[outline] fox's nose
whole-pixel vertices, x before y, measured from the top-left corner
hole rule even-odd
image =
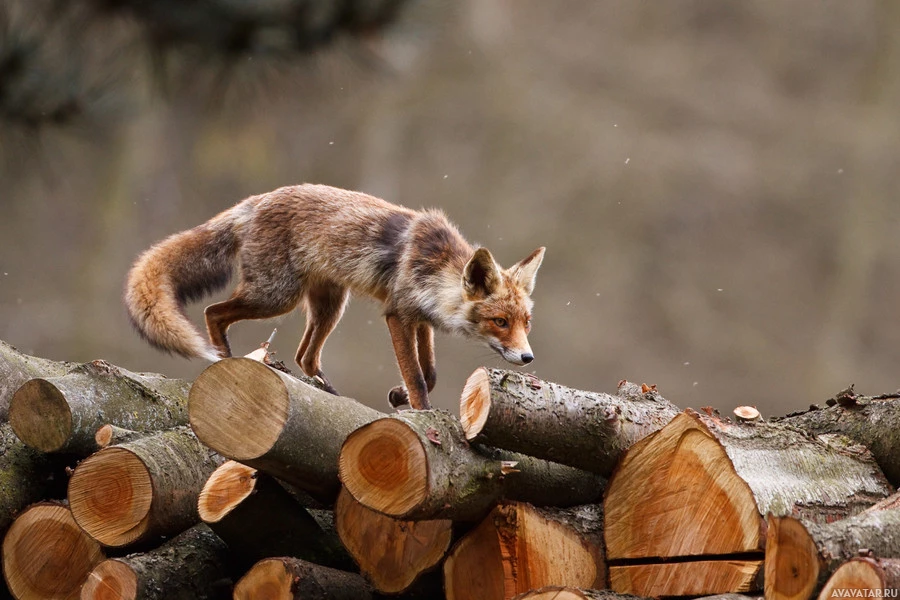
[[[533,354],[529,353],[524,353],[521,355],[521,359],[524,364],[528,364],[534,360],[534,358]]]

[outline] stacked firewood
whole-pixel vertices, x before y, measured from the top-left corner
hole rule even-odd
[[[893,490],[900,480],[900,402],[895,395],[863,398],[848,388],[825,407],[767,422],[752,407],[741,407],[730,420],[710,411],[679,410],[650,386],[621,382],[615,395],[580,391],[507,370],[477,369],[464,385],[458,416],[442,411],[403,411],[389,415],[323,391],[316,380],[290,375],[254,357],[226,359],[209,366],[192,384],[155,375],[132,373],[99,360],[82,366],[27,357],[0,341],[0,530],[5,591],[15,598],[148,599],[356,599],[385,597],[440,599],[577,599],[745,594],[790,600],[888,595],[900,586],[900,497]]]

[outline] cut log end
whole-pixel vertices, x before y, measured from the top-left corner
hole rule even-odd
[[[427,458],[419,437],[404,423],[395,419],[380,419],[357,430],[348,437],[341,451],[339,462],[340,479],[349,492],[362,504],[389,515],[402,516],[418,506],[427,496],[428,469]]]
[[[78,524],[92,537],[105,545],[114,546],[124,545],[140,537],[146,527],[146,520],[150,511],[153,492],[150,474],[142,461],[130,451],[122,448],[110,447],[96,453],[81,463],[70,478],[68,496],[73,515]]]
[[[253,468],[234,461],[228,461],[219,467],[210,477],[201,492],[199,498],[198,506],[200,519],[207,523],[217,523],[245,500],[255,490],[257,478],[257,470]]]
[[[460,417],[467,440],[471,440],[478,436],[484,427],[490,412],[491,403],[490,394],[490,374],[486,368],[480,367],[474,371],[467,380],[460,399]]]
[[[277,441],[288,418],[289,395],[284,383],[277,374],[264,364],[248,358],[235,358],[215,363],[206,369],[197,379],[191,388],[188,406],[191,426],[198,437],[221,454],[239,460],[251,460],[264,455]]]
[[[138,579],[133,569],[125,563],[115,559],[109,559],[96,566],[85,582],[81,592],[80,600],[136,600],[138,596]]]
[[[756,407],[750,406],[738,406],[733,411],[733,413],[738,420],[742,422],[751,422],[760,420],[761,415]]]
[[[283,561],[275,558],[261,560],[238,582],[234,590],[234,600],[285,599],[290,599],[294,598],[292,587],[294,583],[294,577]]]
[[[65,506],[47,503],[33,506],[21,514],[11,526],[4,540],[2,552],[3,571],[10,590],[16,598],[74,598],[91,569],[104,558],[100,545],[85,534],[74,521],[69,510]]]
[[[62,392],[50,382],[44,379],[31,379],[22,385],[15,393],[10,401],[9,420],[14,432],[24,444],[44,452],[56,452],[65,445],[72,433],[72,417],[71,410]]]
[[[769,517],[767,530],[765,572],[765,597],[780,600],[805,600],[811,596],[818,581],[820,568],[816,544],[800,521],[789,517]]]
[[[818,600],[830,600],[837,597],[849,597],[848,591],[853,590],[868,591],[855,597],[862,597],[875,598],[881,596],[886,597],[884,593],[886,586],[886,582],[882,570],[874,560],[852,560],[840,566],[830,578],[818,596]]]

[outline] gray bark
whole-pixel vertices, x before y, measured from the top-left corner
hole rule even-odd
[[[14,347],[0,340],[0,424],[8,419],[8,410],[10,401],[15,391],[29,379],[41,377],[55,377],[63,375],[77,365],[73,363],[53,361],[24,354]]]

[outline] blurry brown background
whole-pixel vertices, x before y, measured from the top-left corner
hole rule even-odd
[[[192,227],[248,195],[299,182],[317,182],[364,191],[410,207],[441,206],[470,240],[488,246],[505,267],[542,245],[549,248],[535,288],[534,374],[578,388],[613,392],[619,379],[657,384],[662,394],[682,407],[756,405],[768,416],[819,403],[851,382],[868,394],[897,390],[900,340],[900,205],[897,201],[900,133],[900,3],[892,1],[767,0],[758,2],[597,0],[432,0],[405,6],[395,21],[377,34],[337,38],[311,56],[272,63],[250,53],[227,68],[180,65],[180,85],[160,85],[151,62],[104,55],[90,73],[99,82],[119,77],[117,96],[76,126],[0,129],[4,163],[0,195],[0,338],[32,354],[75,361],[103,358],[130,369],[193,378],[205,365],[154,352],[131,330],[120,301],[125,272],[139,252],[170,233]],[[324,351],[325,370],[340,392],[386,410],[386,391],[400,380],[385,325],[375,304],[356,298]],[[468,374],[480,364],[503,365],[487,348],[439,334],[437,406],[453,408]],[[303,320],[295,313],[274,323],[240,323],[231,329],[234,352],[248,353],[277,326],[276,351],[291,366]],[[199,327],[203,302],[189,311]]]

